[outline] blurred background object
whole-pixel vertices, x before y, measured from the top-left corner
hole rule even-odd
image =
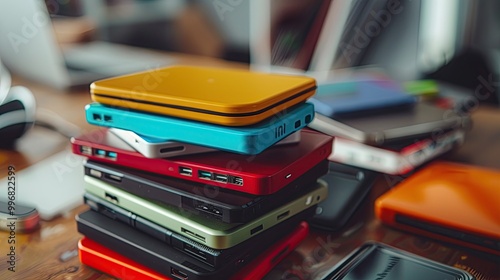
[[[220,0],[212,1],[186,0],[98,0],[96,1],[80,1],[81,14],[90,18],[96,23],[98,30],[97,36],[101,40],[148,48],[217,57],[235,61],[248,62],[248,41],[249,17],[248,8],[249,4],[247,0],[235,1]]]
[[[342,1],[320,0],[311,1],[255,0],[215,0],[211,1],[193,0],[96,0],[92,1],[72,0],[37,0],[46,5],[54,23],[55,35],[60,44],[76,42],[97,40],[157,50],[200,55],[247,63],[253,67],[282,66],[271,70],[283,72],[304,72],[316,76],[314,72],[373,65],[381,68],[391,77],[399,81],[409,81],[421,79],[434,79],[443,84],[443,91],[455,86],[474,92],[481,85],[483,92],[479,101],[498,105],[498,79],[500,71],[500,34],[494,30],[499,26],[500,2],[493,0],[445,0],[441,1],[423,0],[364,0]],[[10,2],[1,4],[4,11],[9,11]]]
[[[499,23],[500,3],[494,0],[478,1],[454,0],[435,1],[429,0],[412,1],[408,0],[378,0],[372,1],[359,0],[355,1],[331,1],[315,50],[306,73],[315,76],[321,82],[348,68],[372,65],[382,68],[389,76],[398,81],[408,81],[422,79],[434,79],[439,82],[441,91],[449,95],[465,95],[472,96],[480,103],[498,104],[498,84],[500,69],[500,34],[494,32]],[[250,23],[251,36],[250,48],[252,66],[256,69],[294,72],[294,69],[279,68],[271,59],[277,55],[273,51],[273,35],[278,27],[272,24],[288,25],[289,20],[280,22],[277,18],[277,13],[273,10],[280,7],[280,0],[270,1],[258,0],[252,1]],[[295,6],[287,3],[282,10],[292,16],[296,15],[290,7]],[[265,26],[257,15],[267,13],[270,18]],[[342,26],[340,33],[333,26]],[[297,29],[298,33],[305,26],[301,25]]]

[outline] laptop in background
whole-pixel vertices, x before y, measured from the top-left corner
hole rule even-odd
[[[173,59],[167,56],[153,53],[146,50],[100,41],[78,44],[62,50],[58,44],[54,33],[50,17],[44,0],[26,0],[24,1],[12,1],[0,4],[0,56],[3,62],[12,72],[30,79],[60,88],[68,88],[78,86],[88,86],[93,81],[104,78],[135,72],[153,69],[173,63]]]

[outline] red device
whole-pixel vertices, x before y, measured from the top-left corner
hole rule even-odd
[[[92,160],[120,165],[150,172],[234,190],[257,195],[265,195],[274,193],[288,184],[325,159],[331,154],[333,137],[307,129],[301,129],[301,141],[296,144],[274,146],[257,155],[250,156],[220,151],[209,153],[195,154],[172,158],[147,158],[129,146],[122,140],[105,128],[96,130],[84,135],[71,139],[73,153],[85,156]]]
[[[79,239],[78,246],[80,262],[95,269],[120,279],[140,279],[171,280],[172,278],[163,275],[143,265],[137,263],[117,253],[86,237]]]
[[[84,236],[78,243],[79,255],[81,263],[120,279],[163,280],[172,279],[133,261],[109,249]],[[273,267],[282,260],[304,240],[309,231],[309,225],[305,222],[301,222],[296,229],[257,257],[239,272],[230,279],[233,280],[241,280],[260,279],[272,270]]]

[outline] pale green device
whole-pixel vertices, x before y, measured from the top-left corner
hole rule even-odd
[[[131,194],[92,177],[84,175],[85,190],[90,193],[99,197],[107,200],[114,204],[173,231],[214,249],[226,249],[236,245],[244,241],[258,233],[268,229],[277,224],[313,206],[326,199],[328,192],[328,188],[326,182],[318,180],[315,187],[311,188],[311,191],[297,199],[245,224],[230,224],[194,214],[176,207],[145,199]]]

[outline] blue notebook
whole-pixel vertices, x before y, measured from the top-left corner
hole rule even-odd
[[[314,105],[307,103],[303,103],[278,113],[274,116],[254,125],[239,127],[232,127],[199,122],[190,120],[142,112],[110,107],[97,103],[91,103],[85,107],[87,122],[93,125],[118,128],[132,131],[143,136],[188,143],[241,154],[258,154],[294,132],[301,129],[311,122],[314,117]]]

